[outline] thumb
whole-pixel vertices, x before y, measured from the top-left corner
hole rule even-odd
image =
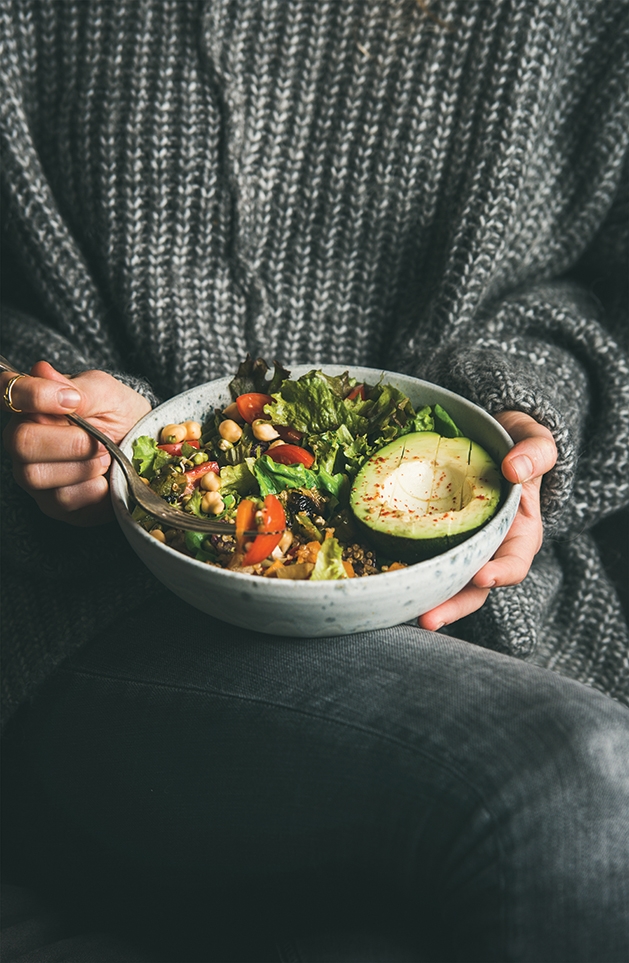
[[[58,371],[48,361],[39,361],[32,366],[30,374],[36,378],[57,383],[66,387],[53,391],[52,386],[46,386],[42,392],[48,399],[50,413],[53,413],[55,404],[65,412],[75,410],[80,407],[83,401],[82,393],[71,379]]]
[[[30,376],[21,377],[14,381],[12,396],[12,410],[29,414],[57,416],[75,410],[81,404],[82,396],[76,385],[46,362],[40,361],[33,366]],[[5,389],[7,381],[16,377],[8,372],[0,375],[0,389]]]
[[[557,459],[557,450],[553,436],[548,429],[523,412],[510,411],[499,414],[497,418],[514,440],[515,445],[505,457],[502,463],[502,471],[508,481],[522,483],[540,478],[552,469]]]
[[[58,371],[49,363],[45,361],[39,361],[32,366],[30,373],[32,376],[58,382],[76,389],[76,387],[69,378]]]

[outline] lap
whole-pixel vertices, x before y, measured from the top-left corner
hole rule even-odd
[[[285,639],[247,632],[206,617],[170,600],[164,611],[137,611],[115,632],[94,640],[60,670],[37,701],[22,729],[29,769],[39,794],[71,830],[99,846],[115,864],[186,887],[191,881],[226,890],[247,886],[257,900],[292,905],[290,894],[315,894],[332,910],[346,894],[370,891],[369,908],[424,906],[445,921],[450,913],[466,922],[467,938],[493,957],[481,930],[492,929],[494,945],[525,938],[523,914],[543,913],[550,893],[579,871],[580,852],[573,852],[574,821],[594,820],[592,846],[605,846],[611,872],[622,873],[620,832],[618,788],[627,754],[629,712],[600,694],[548,672],[471,645],[410,626],[332,639]],[[533,865],[537,871],[536,896],[530,894]],[[596,794],[586,783],[596,772]],[[506,903],[514,920],[505,919]]]

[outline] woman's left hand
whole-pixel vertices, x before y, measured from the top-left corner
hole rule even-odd
[[[521,501],[514,521],[505,539],[491,560],[478,572],[470,583],[454,597],[421,616],[418,621],[421,627],[435,631],[472,613],[482,606],[492,587],[514,585],[522,581],[528,572],[534,557],[541,547],[543,535],[540,507],[540,489],[543,476],[554,466],[557,456],[555,442],[549,430],[524,413],[513,411],[499,413],[496,418],[512,437],[516,444],[505,457],[501,466],[504,477],[509,481],[522,483]]]

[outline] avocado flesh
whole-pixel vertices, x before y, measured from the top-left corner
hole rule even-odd
[[[382,552],[391,558],[412,562],[431,557],[452,547],[478,530],[496,511],[501,495],[501,475],[495,463],[479,445],[464,437],[446,438],[433,431],[408,434],[387,445],[368,460],[356,477],[350,497],[351,509],[363,533]]]

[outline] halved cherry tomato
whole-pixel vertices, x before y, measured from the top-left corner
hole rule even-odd
[[[220,474],[220,469],[218,463],[214,461],[207,461],[183,473],[186,480],[186,485],[185,494],[190,494],[196,486],[203,475],[211,471],[218,475]]]
[[[254,539],[253,543],[243,558],[243,566],[255,565],[267,558],[279,543],[286,526],[286,520],[284,510],[280,502],[275,495],[270,494],[265,497],[262,512],[262,522],[258,527],[259,535]],[[238,533],[247,530],[243,523],[250,518],[250,508],[245,508],[239,521],[237,512],[236,529],[238,539]],[[250,501],[245,499],[239,505],[238,513],[244,501]],[[268,532],[276,534],[263,534]]]
[[[159,444],[157,447],[162,450],[166,451],[170,456],[177,456],[181,455],[183,445],[186,444],[194,448],[199,449],[201,443],[196,439],[184,441],[179,443],[165,444]]]
[[[366,396],[364,384],[359,384],[352,389],[347,396],[348,399],[353,400],[359,397],[361,400],[365,400]]]
[[[278,432],[280,439],[287,443],[299,443],[303,437],[302,433],[291,427],[282,425],[274,425],[275,430]]]
[[[236,537],[237,549],[241,551],[245,538],[244,533],[255,529],[256,525],[255,517],[256,513],[256,506],[250,499],[242,499],[238,506],[236,516]]]
[[[284,444],[270,449],[265,452],[271,459],[280,464],[289,465],[302,464],[307,468],[311,467],[315,460],[315,456],[301,446],[290,444]]]
[[[264,405],[273,403],[273,399],[270,395],[252,392],[237,396],[236,403],[240,416],[250,425],[257,419],[265,417],[264,410]]]

